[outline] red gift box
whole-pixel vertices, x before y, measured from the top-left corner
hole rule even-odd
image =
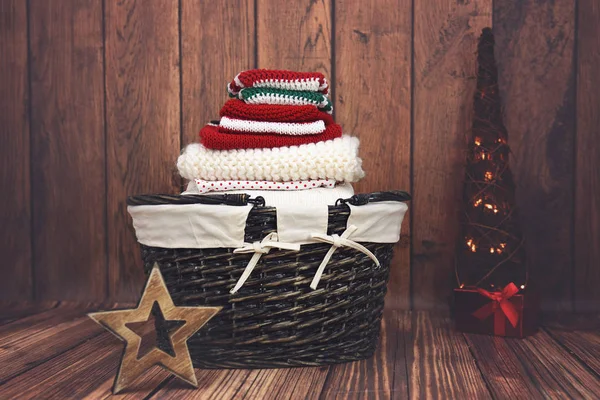
[[[464,332],[523,338],[532,334],[537,330],[539,315],[536,298],[530,290],[520,292],[516,285],[512,283],[501,290],[492,292],[473,287],[454,289],[455,321],[457,330]]]

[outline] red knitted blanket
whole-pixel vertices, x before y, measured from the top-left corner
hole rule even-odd
[[[321,111],[315,106],[311,105],[281,105],[259,104],[248,104],[241,100],[237,99],[231,99],[224,104],[220,112],[220,116],[249,120],[273,122],[310,122],[319,120],[323,120],[326,125],[334,123],[333,117],[329,114]]]
[[[218,150],[243,149],[256,148],[265,148],[286,147],[331,140],[342,136],[342,130],[340,125],[334,123],[327,125],[324,133],[313,135],[303,135],[299,136],[272,134],[237,134],[220,132],[219,127],[215,125],[207,125],[200,130],[200,141],[206,148]]]

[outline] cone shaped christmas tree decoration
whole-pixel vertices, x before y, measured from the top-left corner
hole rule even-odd
[[[503,123],[500,95],[498,85],[498,75],[494,54],[494,38],[490,28],[485,28],[479,40],[478,57],[477,90],[474,99],[474,116],[467,157],[463,198],[464,202],[461,217],[461,232],[457,249],[456,272],[459,288],[455,291],[457,326],[461,330],[512,336],[525,336],[530,326],[531,316],[525,321],[524,309],[526,304],[524,296],[528,278],[524,246],[515,199],[515,185],[509,166],[509,151],[507,131]]]
[[[520,286],[526,283],[526,270],[522,237],[515,200],[515,186],[509,166],[509,147],[507,143],[507,132],[503,122],[496,64],[494,57],[494,38],[490,28],[483,30],[478,47],[478,64],[477,89],[474,100],[474,117],[467,158],[463,198],[464,202],[461,223],[462,233],[459,240],[458,249],[457,272],[462,284],[490,289],[497,287],[503,287],[512,282]]]

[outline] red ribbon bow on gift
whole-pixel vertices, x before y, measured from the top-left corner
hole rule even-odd
[[[519,320],[519,314],[512,303],[508,300],[516,294],[519,290],[515,284],[511,282],[501,291],[490,292],[477,287],[477,291],[482,295],[492,300],[492,302],[485,305],[480,308],[473,313],[474,316],[481,320],[485,319],[494,313],[494,333],[497,335],[505,335],[505,318],[508,319],[512,326],[516,328]]]

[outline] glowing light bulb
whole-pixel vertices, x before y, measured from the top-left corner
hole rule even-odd
[[[485,179],[489,181],[491,181],[493,179],[493,175],[492,172],[488,171],[486,171],[485,174]]]
[[[477,137],[474,140],[475,145],[480,146],[481,144],[481,139]]]

